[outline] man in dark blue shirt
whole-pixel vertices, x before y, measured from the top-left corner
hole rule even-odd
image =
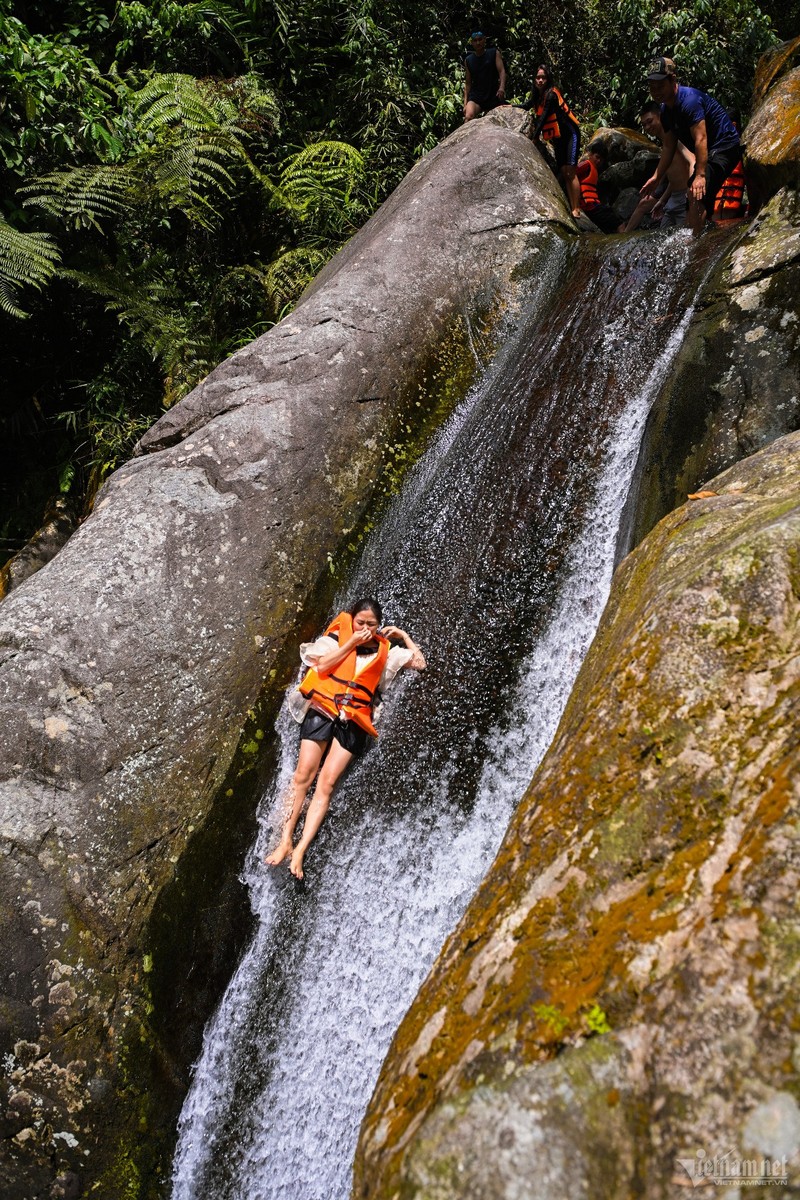
[[[480,31],[475,31],[471,37],[472,50],[465,59],[464,118],[466,122],[495,107],[505,104],[506,72],[500,53],[496,48],[486,49],[486,35]]]
[[[642,187],[640,195],[652,195],[673,160],[679,140],[695,155],[695,169],[689,185],[688,222],[696,237],[713,211],[716,195],[741,158],[742,150],[737,130],[724,108],[709,95],[699,90],[678,85],[675,61],[661,57],[650,62],[647,76],[652,97],[661,107],[661,122],[664,132],[662,155],[655,173]]]

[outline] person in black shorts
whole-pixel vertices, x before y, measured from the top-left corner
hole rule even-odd
[[[714,98],[700,90],[679,85],[675,61],[660,56],[649,63],[647,76],[653,100],[660,104],[661,123],[664,131],[662,154],[655,173],[646,182],[639,193],[643,196],[652,195],[672,162],[679,140],[695,155],[695,168],[689,186],[688,223],[697,237],[713,213],[715,200],[725,180],[731,175],[743,154],[737,129],[727,112]]]
[[[505,104],[506,72],[500,52],[495,48],[486,49],[486,35],[481,31],[474,31],[471,36],[471,52],[466,56],[463,110],[465,123],[500,105]]]
[[[267,865],[276,866],[290,857],[290,872],[302,880],[304,856],[327,813],[332,791],[353,759],[361,755],[377,732],[374,726],[380,699],[402,669],[425,670],[426,662],[421,650],[404,631],[395,626],[382,626],[381,608],[373,598],[362,598],[332,621],[321,638],[300,646],[301,659],[308,670],[299,686],[291,691],[287,702],[292,716],[300,725],[300,750],[287,801],[287,808],[278,846],[264,858]],[[298,845],[293,844],[294,833],[308,793],[316,778],[316,786]]]
[[[534,82],[534,88],[530,99],[522,108],[533,110],[536,120],[528,134],[529,138],[535,142],[540,138],[551,146],[555,155],[557,171],[566,192],[574,218],[581,216],[581,190],[577,175],[580,146],[580,130],[578,120],[554,82],[552,75],[546,65],[541,64],[537,67]]]

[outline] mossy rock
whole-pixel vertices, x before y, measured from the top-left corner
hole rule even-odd
[[[692,1182],[695,1162],[727,1153],[785,1166],[788,1188],[800,1187],[800,1002],[796,986],[800,924],[795,900],[800,876],[800,672],[800,435],[792,433],[711,481],[708,498],[687,503],[663,520],[618,570],[607,608],[554,740],[510,826],[496,861],[397,1032],[363,1124],[357,1157],[354,1195],[372,1200],[571,1195],[626,1200],[631,1194],[657,1200]]]

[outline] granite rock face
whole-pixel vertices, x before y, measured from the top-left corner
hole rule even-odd
[[[0,1053],[5,1055],[3,1195],[11,1200],[93,1194],[109,1199],[162,1194],[165,1151],[200,1032],[247,930],[246,907],[236,881],[256,802],[225,783],[245,719],[261,693],[268,714],[287,677],[296,642],[325,611],[331,563],[344,544],[358,542],[363,524],[429,423],[464,393],[476,369],[472,326],[501,308],[517,265],[537,263],[570,222],[560,191],[541,158],[506,115],[462,128],[418,165],[385,206],[330,265],[292,316],[222,365],[142,439],[140,455],[110,477],[91,515],[53,560],[0,604],[0,940],[4,970],[0,999]],[[182,1038],[170,1040],[163,1015],[165,980],[192,975]],[[257,750],[261,728],[239,754]],[[192,947],[203,936],[206,959]]]
[[[762,195],[769,196],[784,185],[796,187],[800,181],[800,68],[795,68],[779,78],[773,84],[751,119],[744,133],[748,179],[753,179]]]
[[[66,502],[60,499],[54,503],[46,514],[43,524],[29,542],[0,569],[0,599],[20,585],[39,570],[57,554],[75,530],[77,523],[77,518]]]
[[[800,1003],[798,999],[800,838],[800,433],[784,437],[709,483],[709,498],[686,504],[664,519],[618,570],[609,604],[554,740],[509,829],[495,863],[395,1036],[361,1131],[354,1195],[379,1200],[499,1199],[679,1197],[698,1181],[737,1188],[735,1178],[785,1181],[773,1194],[795,1194],[800,1182]]]
[[[779,45],[762,56],[758,63],[753,84],[753,106],[757,107],[762,102],[770,88],[779,78],[797,65],[800,58],[800,36]]]

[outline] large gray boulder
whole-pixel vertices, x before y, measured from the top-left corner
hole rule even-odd
[[[685,504],[663,520],[618,570],[607,608],[552,744],[514,818],[495,862],[395,1035],[361,1131],[353,1195],[371,1200],[544,1200],[564,1196],[608,1200],[677,1198],[699,1184],[738,1196],[738,1182],[777,1185],[775,1194],[797,1195],[800,1188],[800,1028],[798,882],[800,878],[800,593],[800,433],[776,442],[709,483],[707,498]]]
[[[76,1195],[81,1187],[105,1199],[160,1194],[173,1121],[202,1026],[248,929],[236,875],[252,824],[256,788],[235,782],[261,742],[301,634],[324,612],[342,547],[357,547],[364,527],[438,417],[465,391],[478,366],[474,350],[490,354],[492,330],[511,292],[514,268],[534,265],[571,224],[560,191],[536,150],[503,113],[461,129],[419,163],[382,209],[332,262],[291,317],[220,366],[142,439],[140,455],[110,477],[90,517],[55,558],[0,604],[0,941],[4,970],[0,1000],[0,1053],[5,1055],[3,1196],[13,1200]],[[238,758],[233,758],[249,711],[251,721]]]

